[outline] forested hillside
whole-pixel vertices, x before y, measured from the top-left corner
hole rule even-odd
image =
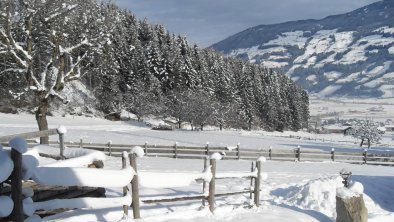
[[[122,10],[113,5],[99,4],[95,0],[80,1],[76,0],[44,1],[19,1],[3,0],[0,4],[1,13],[0,40],[0,106],[2,111],[25,110],[33,110],[40,125],[39,119],[52,109],[65,106],[58,101],[68,104],[68,111],[77,114],[85,114],[97,110],[104,114],[126,110],[135,114],[141,119],[148,115],[171,117],[178,123],[187,122],[199,127],[209,124],[225,127],[246,128],[263,128],[270,130],[299,129],[306,126],[309,115],[307,93],[287,77],[264,67],[247,63],[238,59],[228,58],[217,52],[210,49],[202,49],[188,43],[185,37],[169,33],[163,26],[150,24],[145,20],[138,20],[131,12]]]

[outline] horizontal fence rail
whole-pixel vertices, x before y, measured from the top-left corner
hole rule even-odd
[[[383,165],[389,165],[394,166],[394,153],[370,153],[365,151],[351,152],[340,152],[333,150],[328,151],[314,150],[305,150],[301,148],[290,149],[274,149],[272,148],[258,149],[245,148],[239,145],[232,147],[219,147],[206,145],[204,146],[185,146],[174,143],[174,145],[142,144],[114,144],[109,142],[107,143],[86,143],[81,140],[77,142],[64,142],[64,147],[77,148],[82,148],[95,150],[103,152],[110,156],[120,157],[123,151],[129,152],[133,146],[139,146],[143,148],[146,156],[155,157],[163,157],[185,159],[202,159],[209,155],[217,152],[222,154],[224,160],[235,160],[239,159],[246,160],[253,160],[260,156],[263,156],[270,160],[285,161],[309,161],[314,162],[329,161],[364,164]],[[35,140],[27,140],[30,148],[38,144]],[[50,145],[59,145],[59,141],[50,141]]]

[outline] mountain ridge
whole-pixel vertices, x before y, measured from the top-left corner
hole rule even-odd
[[[394,80],[394,12],[394,1],[383,0],[360,8],[344,14],[328,16],[322,19],[312,19],[293,21],[269,25],[259,25],[247,29],[211,46],[211,47],[228,55],[240,58],[255,63],[262,64],[270,68],[275,68],[285,73],[310,92],[316,93],[322,96],[339,96],[394,97],[394,85],[390,85]]]

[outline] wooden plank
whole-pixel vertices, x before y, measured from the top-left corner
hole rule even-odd
[[[24,133],[9,135],[0,137],[0,142],[7,142],[11,140],[12,138],[19,137],[25,139],[29,139],[36,138],[53,135],[57,135],[58,134],[57,129],[48,129],[50,130],[39,131]]]

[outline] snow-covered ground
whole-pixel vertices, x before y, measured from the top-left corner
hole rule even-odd
[[[201,201],[191,201],[155,204],[141,204],[141,221],[262,221],[335,221],[335,196],[336,188],[342,186],[339,176],[339,170],[346,168],[353,172],[352,179],[364,184],[364,197],[369,214],[369,221],[394,221],[394,186],[392,182],[394,177],[394,171],[392,167],[348,164],[327,162],[318,163],[304,162],[286,162],[268,161],[262,164],[263,171],[267,174],[267,178],[262,183],[261,206],[249,208],[249,194],[217,198],[215,214],[211,214],[207,207],[201,207]],[[329,149],[333,147],[354,150],[359,149],[352,139],[338,135],[317,135],[313,134],[288,132],[282,133],[257,131],[249,132],[232,130],[221,132],[212,128],[206,131],[193,132],[185,130],[177,131],[155,131],[136,122],[113,122],[101,119],[80,117],[49,117],[50,128],[64,125],[67,129],[66,140],[78,141],[82,137],[85,141],[98,142],[107,142],[133,144],[153,143],[160,144],[172,144],[176,141],[181,144],[190,145],[204,145],[208,140],[211,145],[233,146],[240,142],[241,147],[256,148],[265,148],[272,146],[279,149],[292,148],[299,145],[304,149]],[[164,158],[144,157],[137,160],[140,179],[141,195],[142,200],[169,196],[202,194],[202,185],[194,180],[194,175],[201,175],[203,168],[203,160],[188,160]],[[122,221],[123,214],[121,206],[108,208],[75,210],[42,219],[46,221]],[[16,133],[37,130],[33,116],[25,114],[16,115],[0,114],[0,136]],[[226,160],[217,162],[217,174],[232,174],[250,172],[251,161],[237,161]],[[216,192],[240,191],[250,187],[250,181],[243,179],[226,179],[217,181]],[[106,170],[121,169],[121,158],[107,157],[104,164]],[[106,193],[110,197],[121,196],[123,191],[119,188],[109,188]],[[53,160],[39,157],[40,165],[55,165]],[[311,140],[307,140],[292,138],[288,135],[300,136],[304,138],[311,137]],[[377,147],[373,149],[391,150],[390,147]],[[123,221],[133,221],[129,218],[123,218]],[[345,139],[349,142],[337,142]]]

